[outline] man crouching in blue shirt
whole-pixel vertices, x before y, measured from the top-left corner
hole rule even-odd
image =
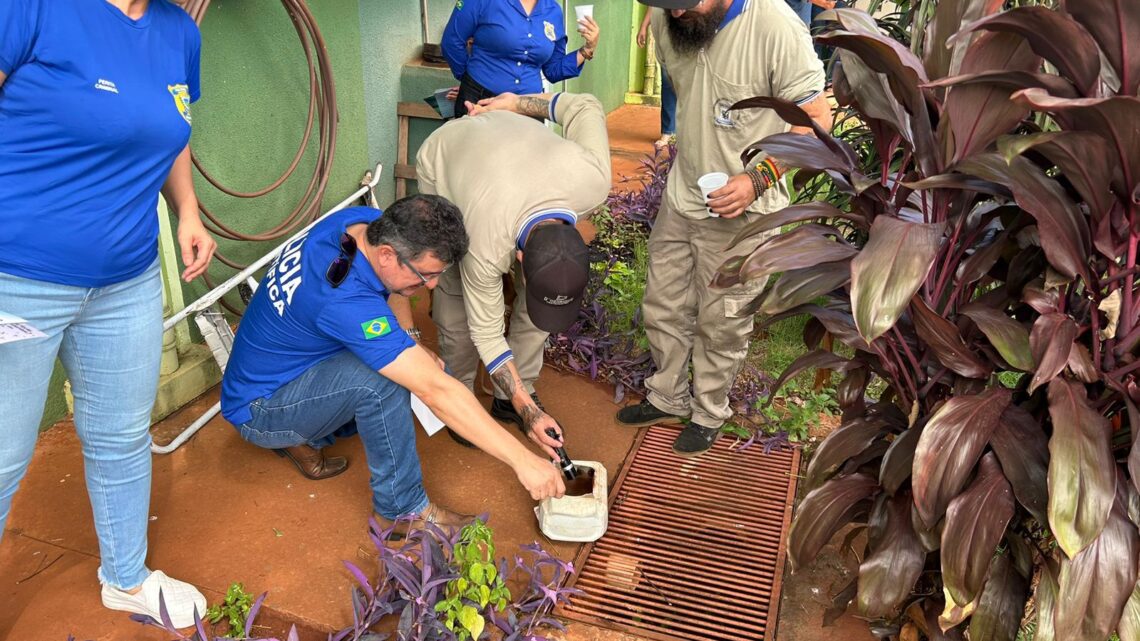
[[[247,442],[287,453],[305,473],[313,451],[331,443],[334,437],[360,433],[366,452],[375,514],[385,528],[399,517],[412,514],[411,528],[429,521],[445,527],[460,527],[472,519],[431,503],[426,495],[416,447],[409,392],[417,396],[456,432],[510,467],[535,500],[562,495],[565,489],[557,469],[506,432],[486,412],[466,386],[444,372],[434,355],[417,345],[399,325],[386,300],[390,292],[409,295],[421,286],[434,287],[440,275],[467,253],[468,239],[459,210],[444,197],[420,195],[397,200],[385,212],[361,206],[333,214],[287,245],[266,273],[240,324],[222,384],[222,411]],[[316,474],[326,470],[316,450]]]

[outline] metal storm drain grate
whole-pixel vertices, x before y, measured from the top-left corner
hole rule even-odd
[[[610,494],[609,527],[604,537],[579,552],[570,584],[585,592],[555,612],[562,617],[658,640],[774,640],[786,538],[799,463],[799,450],[765,453],[760,445],[738,452],[728,449],[732,439],[721,438],[711,451],[694,458],[679,457],[671,451],[677,428],[652,427],[645,431]]]

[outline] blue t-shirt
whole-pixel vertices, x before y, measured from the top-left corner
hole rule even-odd
[[[457,0],[442,38],[441,48],[454,76],[459,80],[466,73],[486,89],[497,94],[505,92],[521,94],[542,92],[542,74],[551,82],[577,77],[582,70],[577,61],[577,51],[566,53],[567,40],[562,9],[556,0],[538,0],[530,15],[526,14],[518,0]],[[470,56],[467,51],[467,39],[474,37]]]
[[[251,421],[249,403],[269,396],[313,366],[347,349],[374,371],[386,366],[415,343],[399,326],[387,302],[388,293],[372,267],[360,252],[353,261],[349,273],[339,287],[333,288],[325,278],[329,266],[340,254],[340,238],[349,225],[372,222],[382,214],[378,209],[356,206],[331,215],[285,247],[269,268],[240,323],[222,383],[221,405],[224,417],[236,426]]]
[[[0,71],[9,76],[0,88],[0,272],[37,280],[83,287],[97,287],[127,280],[142,273],[157,257],[157,198],[177,155],[187,146],[191,131],[190,104],[199,98],[200,33],[190,16],[167,0],[151,0],[144,16],[134,21],[105,0],[0,0]]]

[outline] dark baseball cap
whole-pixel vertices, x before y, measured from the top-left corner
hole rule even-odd
[[[536,327],[550,333],[559,333],[568,328],[577,318],[582,296],[587,283],[589,266],[587,246],[574,226],[566,224],[546,224],[535,227],[524,244],[522,265],[525,281],[527,312]]]
[[[643,4],[668,10],[687,10],[696,7],[702,0],[638,0]]]

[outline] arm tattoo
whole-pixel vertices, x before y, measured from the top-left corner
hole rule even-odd
[[[515,380],[508,367],[502,366],[495,372],[491,376],[493,383],[506,397],[509,402],[513,399],[517,386]]]
[[[543,412],[534,404],[532,403],[525,407],[521,413],[525,425],[528,431],[533,429],[534,425],[543,414]]]
[[[544,119],[548,117],[549,111],[550,101],[545,99],[532,96],[519,96],[517,104],[517,109],[520,114],[536,118]]]

